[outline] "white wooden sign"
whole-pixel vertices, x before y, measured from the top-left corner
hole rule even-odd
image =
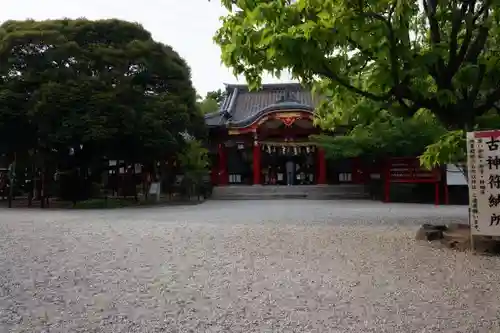
[[[142,170],[142,165],[140,164],[135,164],[134,167],[135,170],[134,171],[135,174],[140,174]]]
[[[155,195],[155,199],[158,201],[159,200],[161,191],[161,187],[159,182],[154,182],[150,184],[149,194],[151,195]]]
[[[467,133],[467,141],[469,197],[470,217],[471,231],[472,235],[500,236],[500,130],[484,131]]]
[[[447,185],[456,186],[467,186],[468,184],[467,180],[461,168],[454,164],[447,164],[446,167],[446,177]]]

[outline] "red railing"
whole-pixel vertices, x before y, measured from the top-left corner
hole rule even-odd
[[[385,186],[385,202],[390,202],[390,183],[428,183],[435,184],[435,204],[439,206],[439,188],[441,175],[439,169],[427,170],[422,168],[418,159],[416,158],[391,158],[386,161],[384,182]]]

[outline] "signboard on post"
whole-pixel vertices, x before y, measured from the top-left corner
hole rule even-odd
[[[469,195],[470,219],[471,235],[500,236],[500,130],[494,130],[492,131],[483,131],[467,133],[467,147]]]

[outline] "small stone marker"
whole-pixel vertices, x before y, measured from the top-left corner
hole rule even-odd
[[[433,225],[425,224],[417,231],[416,240],[424,240],[430,242],[434,242],[438,241],[442,244],[449,248],[461,251],[465,251],[471,248],[471,243],[470,226],[465,224]],[[500,254],[500,242],[497,238],[489,236],[474,236],[474,252],[482,254]]]
[[[431,241],[438,240],[443,238],[443,231],[446,230],[446,226],[436,225],[425,224],[417,231],[416,240],[422,240]]]

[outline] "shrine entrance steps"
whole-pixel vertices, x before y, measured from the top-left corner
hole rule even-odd
[[[241,185],[219,186],[214,187],[211,199],[216,200],[261,200],[284,199],[310,199],[314,200],[343,199],[351,200],[358,199],[369,199],[370,196],[363,185],[341,184],[343,185],[306,185],[286,186],[264,185],[257,185],[253,186],[247,185]]]

